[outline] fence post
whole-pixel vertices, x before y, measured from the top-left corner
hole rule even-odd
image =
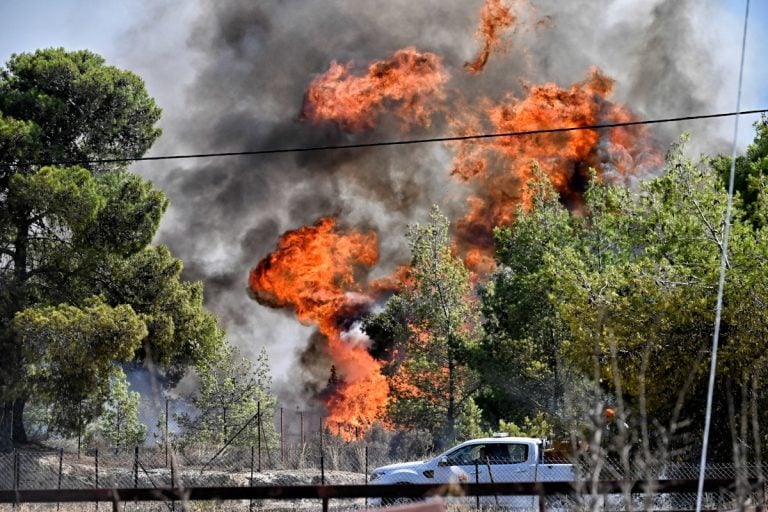
[[[138,445],[136,445],[134,451],[134,488],[138,488],[138,479],[139,459],[139,449]]]
[[[81,453],[81,448],[82,426],[82,399],[78,404],[78,414],[77,423],[78,427],[77,440],[77,458],[79,462]]]
[[[12,482],[13,490],[16,494],[16,499],[13,508],[16,508],[18,505],[18,494],[17,492],[19,488],[19,467],[20,463],[18,451],[14,447],[12,457]]]
[[[325,485],[324,464],[324,455],[321,451],[320,458],[321,481],[321,485]],[[323,512],[328,512],[328,497],[323,497],[322,500],[322,508]]]
[[[365,475],[365,483],[364,481],[366,488],[368,485],[369,479],[368,456],[368,448],[367,443],[364,448],[365,468],[364,467]],[[368,497],[366,494],[365,501],[365,507],[367,510],[368,504]]]
[[[95,488],[99,489],[99,453],[98,449],[95,449]],[[96,509],[98,512],[99,508],[99,501],[97,496],[96,501]]]
[[[120,442],[120,402],[116,399],[116,414],[115,418],[116,434],[116,438],[115,455],[117,455],[121,443]]]
[[[250,487],[253,487],[254,467],[254,448],[252,444],[251,448],[250,471],[250,479],[249,481]],[[249,501],[249,510],[253,510],[253,500],[252,497]]]
[[[479,483],[479,464],[477,458],[474,463],[475,467],[475,484]],[[480,508],[480,496],[476,494],[476,507],[478,511]]]
[[[59,462],[58,473],[57,490],[61,490],[62,477],[63,461],[63,452],[64,452],[63,448],[59,448]],[[57,504],[57,511],[58,511],[60,507],[60,503],[57,501],[56,506]]]
[[[281,465],[285,465],[284,442],[284,434],[283,411],[283,407],[280,407],[280,439],[281,461]]]
[[[257,404],[257,431],[258,465],[258,472],[262,472],[261,457],[261,415],[260,400]]]
[[[324,442],[324,423],[323,418],[324,417],[320,416],[320,447],[321,453],[323,452]]]
[[[165,407],[164,430],[164,436],[165,466],[167,469],[168,465],[168,439],[169,417],[169,401],[166,397],[165,403]]]
[[[171,485],[172,489],[176,490],[181,486],[178,486],[176,482],[175,469],[175,464],[173,459],[172,458],[170,467]],[[172,501],[171,510],[175,512],[175,496]]]
[[[21,478],[20,480],[21,470],[21,453],[17,449],[15,452],[16,456],[15,479],[15,488],[16,490],[20,489],[20,484]]]

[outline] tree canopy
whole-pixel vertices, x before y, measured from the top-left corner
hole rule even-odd
[[[437,441],[455,439],[457,422],[471,395],[477,379],[468,362],[473,347],[478,341],[480,328],[479,303],[473,295],[468,272],[464,265],[451,251],[448,220],[437,208],[433,208],[429,223],[424,226],[412,225],[407,235],[412,255],[411,266],[402,290],[388,301],[385,311],[367,320],[366,331],[381,343],[389,343],[394,356],[387,369],[394,400],[390,404],[390,417],[396,426],[429,430]]]
[[[528,400],[526,384],[550,380],[557,367],[573,378],[593,378],[639,421],[659,425],[667,435],[688,424],[688,430],[700,436],[713,326],[727,196],[715,162],[706,158],[697,163],[685,156],[681,145],[669,152],[665,173],[630,190],[593,179],[585,195],[585,214],[568,214],[546,182],[537,184],[536,203],[530,211],[520,211],[513,226],[496,230],[499,267],[483,297],[490,339],[485,342],[486,351],[501,358],[509,346],[520,360],[502,359],[525,382],[508,393],[520,403],[520,389]],[[766,187],[756,187],[749,208],[737,196],[730,238],[718,373],[717,411],[728,411],[728,389],[744,388],[747,399],[761,401],[752,384],[763,380],[767,361],[760,347],[768,332],[768,280],[762,268],[768,254],[768,230],[754,219],[765,209]],[[727,456],[731,451],[729,414],[714,416],[716,455]],[[516,402],[497,402],[493,405],[503,408]],[[491,365],[499,379],[503,370]]]
[[[161,133],[155,125],[161,114],[138,75],[106,65],[102,58],[87,51],[68,52],[59,48],[14,55],[0,72],[0,350],[5,355],[0,362],[0,449],[8,448],[12,441],[24,442],[23,413],[27,400],[56,404],[50,430],[70,431],[81,426],[73,407],[92,417],[99,411],[119,363],[148,356],[164,366],[170,379],[179,377],[184,366],[214,354],[224,339],[215,317],[203,309],[201,284],[181,280],[182,264],[163,247],[150,246],[168,202],[164,194],[147,181],[127,171],[125,163],[84,161],[140,157]]]
[[[17,165],[22,162],[80,161],[98,159],[117,159],[143,156],[160,134],[160,129],[155,126],[162,112],[146,91],[143,81],[133,73],[106,65],[103,58],[87,50],[73,51],[54,48],[13,55],[0,72],[0,163],[9,164],[2,167],[0,177],[7,179],[10,170],[18,171]],[[88,163],[88,169],[95,173],[126,167],[124,163]]]

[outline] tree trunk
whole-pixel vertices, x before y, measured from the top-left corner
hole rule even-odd
[[[22,365],[21,347],[9,329],[9,323],[16,313],[24,309],[28,302],[28,293],[25,287],[28,276],[27,262],[27,252],[29,237],[30,223],[28,219],[29,212],[19,211],[15,222],[17,230],[14,242],[13,261],[13,277],[8,288],[10,301],[8,308],[3,310],[2,327],[0,333],[3,356],[2,368],[3,380],[0,384],[0,389],[7,389],[10,383],[12,388],[17,388],[12,394],[18,393],[18,386],[24,383],[20,370]],[[10,451],[15,443],[28,443],[23,423],[23,417],[26,399],[11,399],[6,393],[0,406],[0,451]]]

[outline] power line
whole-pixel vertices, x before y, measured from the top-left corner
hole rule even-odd
[[[607,129],[636,126],[728,117],[743,115],[764,113],[768,112],[768,108],[742,111],[687,116],[647,120],[551,128],[511,132],[474,134],[459,136],[450,136],[400,140],[380,141],[364,143],[280,148],[270,148],[246,151],[200,153],[124,158],[91,159],[83,160],[63,160],[35,162],[20,162],[12,165],[24,166],[71,165],[118,163],[223,157],[265,155],[271,154],[313,152],[339,150],[446,142],[456,142],[509,137],[515,137],[586,130]],[[6,162],[5,166],[11,165]]]
[[[734,128],[726,212],[723,227],[721,250],[721,260],[716,307],[716,313],[712,343],[712,352],[710,364],[706,405],[705,420],[697,489],[696,512],[700,512],[702,507],[703,491],[709,439],[714,390],[722,312],[729,237],[734,191],[736,154],[739,128],[739,116],[735,117]],[[746,1],[737,90],[736,110],[740,110],[742,92],[747,33],[750,8],[750,0]]]

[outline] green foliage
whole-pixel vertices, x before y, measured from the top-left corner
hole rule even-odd
[[[715,306],[727,197],[717,170],[708,161],[693,163],[678,146],[669,153],[665,175],[639,185],[634,191],[592,180],[585,195],[585,215],[571,215],[553,198],[546,183],[538,186],[536,205],[529,212],[521,211],[513,227],[497,231],[499,269],[483,294],[488,333],[480,352],[493,370],[484,376],[491,391],[482,397],[516,422],[530,411],[558,411],[558,392],[550,403],[545,396],[559,387],[552,381],[558,371],[561,387],[589,377],[618,399],[638,421],[651,421],[665,429],[664,440],[685,421],[701,426]],[[765,228],[754,222],[737,199],[730,240],[718,373],[720,390],[727,385],[749,388],[751,380],[764,378],[767,357],[759,347],[768,334],[768,276],[760,269],[768,250]],[[716,454],[728,454],[731,448],[726,414],[715,416]],[[498,392],[504,369],[517,376],[502,395]],[[719,394],[717,408],[726,409],[727,394]],[[760,187],[753,205],[765,200],[765,187]],[[536,393],[538,382],[546,393]],[[484,410],[494,410],[481,400]]]
[[[735,192],[739,194],[744,204],[744,215],[757,226],[768,226],[768,212],[765,201],[761,199],[761,191],[765,190],[768,178],[768,118],[764,113],[760,120],[755,123],[756,135],[753,143],[749,146],[745,155],[736,157],[735,165],[734,186]],[[731,158],[723,155],[714,158],[712,162],[715,168],[719,172],[726,187],[729,179]]]
[[[121,362],[150,357],[162,364],[171,384],[178,379],[188,364],[200,362],[213,354],[224,340],[215,318],[203,309],[201,284],[181,281],[181,265],[165,248],[149,246],[168,203],[164,194],[147,181],[126,171],[126,163],[83,163],[71,166],[42,166],[34,162],[118,159],[142,156],[161,132],[154,126],[161,113],[136,75],[105,65],[103,58],[86,51],[68,52],[62,49],[51,49],[12,56],[0,74],[0,304],[0,426],[0,451],[10,447],[8,419],[12,408],[20,418],[29,399],[44,408],[52,408],[50,431],[73,432],[99,413],[111,376]],[[13,427],[14,440],[25,442],[22,421]]]
[[[550,439],[554,432],[554,428],[547,414],[542,411],[538,411],[533,417],[523,417],[522,426],[519,426],[511,421],[499,420],[497,432],[504,433],[516,437],[534,437],[542,439]]]
[[[467,400],[457,420],[456,434],[457,440],[462,441],[486,436],[487,428],[484,428],[483,411],[470,396]]]
[[[98,261],[95,274],[98,278],[93,285],[112,303],[131,303],[148,327],[149,337],[152,358],[160,364],[167,365],[168,377],[175,382],[188,365],[202,363],[213,357],[224,339],[224,332],[218,327],[216,317],[203,308],[203,292],[201,284],[181,281],[182,266],[180,261],[172,257],[167,248],[160,246],[150,246],[126,258],[111,256]],[[142,350],[138,357],[145,356]]]
[[[556,192],[543,173],[534,166],[535,181],[530,184],[533,207],[529,213],[520,209],[514,226],[497,228],[495,235],[496,240],[498,269],[480,290],[485,321],[485,334],[472,359],[484,385],[478,400],[489,417],[521,421],[530,411],[543,409],[553,413],[562,406],[562,396],[569,379],[568,370],[562,358],[563,346],[569,341],[569,329],[549,296],[559,277],[547,263],[545,255],[560,253],[572,244],[574,227],[570,214],[561,206]]]
[[[275,411],[276,399],[271,393],[270,367],[266,351],[262,349],[255,363],[241,356],[236,348],[224,344],[214,358],[199,363],[196,371],[200,386],[188,399],[196,410],[193,414],[181,413],[175,418],[181,428],[176,441],[181,446],[200,444],[221,446],[228,442],[235,446],[252,446],[260,442],[262,446],[273,447],[277,441],[277,436],[272,420]]]
[[[80,427],[78,409],[85,405],[86,409],[97,410],[107,395],[110,379],[118,372],[113,362],[128,360],[146,335],[146,327],[129,305],[121,305],[113,308],[94,298],[82,307],[67,305],[28,308],[15,316],[13,327],[23,348],[23,357],[25,368],[26,391],[52,406],[51,416],[54,428],[75,431]]]
[[[409,428],[419,428],[429,430],[436,439],[451,441],[455,438],[456,420],[476,387],[476,377],[467,364],[473,347],[479,338],[481,330],[478,302],[473,296],[468,272],[461,261],[451,254],[448,221],[435,206],[428,225],[410,227],[407,236],[412,254],[410,273],[402,291],[390,299],[384,311],[366,321],[366,330],[375,340],[390,336],[393,357],[387,369],[394,400],[390,402],[388,416],[394,424]]]
[[[129,390],[129,384],[123,371],[117,371],[110,381],[110,387],[103,411],[98,419],[95,430],[90,435],[99,437],[105,441],[109,447],[117,449],[124,449],[142,445],[147,438],[148,427],[140,422],[138,414],[140,399],[139,393]]]
[[[103,58],[88,51],[69,52],[61,48],[13,55],[0,73],[0,148],[11,151],[0,151],[0,163],[15,164],[21,161],[80,161],[84,160],[139,157],[145,153],[160,134],[160,130],[154,126],[160,117],[160,110],[146,92],[143,81],[133,73],[105,65]],[[90,170],[101,171],[119,168],[126,164],[93,164]],[[2,167],[0,171],[1,178],[8,167]]]

